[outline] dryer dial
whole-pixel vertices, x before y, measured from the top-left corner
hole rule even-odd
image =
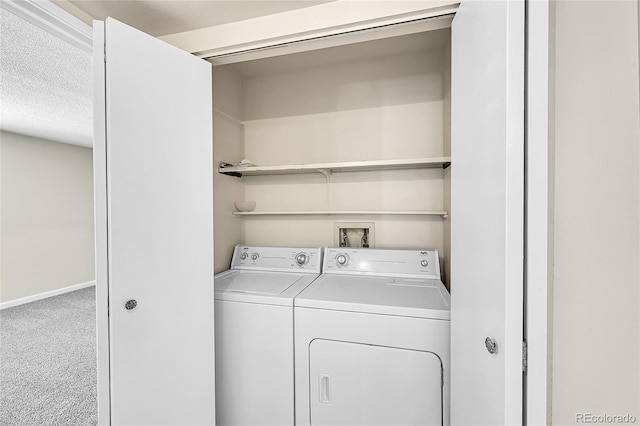
[[[248,255],[246,252],[242,252],[240,255],[240,259],[243,260],[247,259]]]
[[[338,254],[336,257],[336,263],[337,263],[339,267],[346,266],[348,262],[348,258],[346,254]]]
[[[254,253],[251,255],[251,259],[255,261],[259,258],[259,254],[258,253]]]

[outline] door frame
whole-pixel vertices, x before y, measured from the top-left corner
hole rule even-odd
[[[525,291],[526,308],[525,333],[528,343],[528,371],[533,373],[528,375],[525,394],[526,420],[528,424],[547,424],[549,412],[550,382],[548,377],[550,352],[551,322],[549,316],[551,309],[548,290],[553,278],[549,275],[548,256],[553,253],[548,236],[553,230],[553,223],[548,219],[552,206],[549,201],[551,180],[549,156],[550,142],[549,132],[553,124],[549,121],[552,106],[549,91],[552,80],[549,66],[554,66],[549,61],[553,41],[549,36],[551,19],[549,0],[533,1],[525,0],[528,14],[526,32],[528,42],[527,59],[527,137],[526,197],[525,248],[526,252]],[[37,25],[41,28],[87,52],[93,51],[91,27],[50,1],[25,0],[21,1],[5,0],[0,3],[1,7]],[[218,26],[178,35],[164,36],[164,40],[173,44],[182,44],[183,49],[195,53],[189,45],[201,34],[223,30],[225,26]],[[316,29],[310,32],[290,24],[279,28],[289,41],[299,41],[327,35],[327,30]],[[351,21],[335,27],[332,33],[339,34],[374,26],[364,18],[351,16]],[[408,22],[419,16],[424,17],[427,6],[417,7],[418,2],[413,2],[416,9],[393,19],[386,19],[381,15],[376,22]],[[257,39],[240,45],[227,45],[237,51],[264,48],[266,44]],[[246,22],[231,23],[237,28],[252,27],[244,34],[255,34],[256,21],[265,22],[274,18],[266,17]],[[100,402],[109,397],[103,390],[108,388],[108,378],[99,381],[98,396]],[[345,1],[339,1],[322,5],[328,11],[344,7]],[[455,2],[445,1],[440,4],[442,10],[455,11]],[[100,424],[108,424],[110,420],[101,413],[99,418]],[[286,20],[293,12],[279,14],[278,19]],[[345,15],[326,13],[326,18]]]
[[[553,279],[550,267],[552,262],[548,257],[553,255],[551,236],[553,231],[553,222],[550,214],[553,208],[550,197],[552,193],[552,166],[549,157],[553,142],[550,132],[553,128],[552,116],[553,112],[552,86],[553,82],[552,59],[554,40],[549,36],[552,25],[549,0],[525,0],[526,55],[525,108],[525,249],[524,336],[527,345],[527,373],[524,379],[524,397],[525,401],[523,423],[530,425],[545,425],[551,422],[550,400],[551,392],[550,364],[551,350],[551,323],[552,302],[549,297]]]
[[[104,21],[94,21],[94,28],[92,64],[93,80],[94,138],[93,151],[94,178],[95,254],[96,307],[97,367],[97,393],[98,425],[111,425],[111,395],[109,321],[109,296],[108,225],[107,160],[105,107],[106,103],[106,87],[98,82],[106,82],[105,57],[105,36]],[[98,56],[95,51],[103,53]]]

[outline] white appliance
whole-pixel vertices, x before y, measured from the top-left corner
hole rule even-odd
[[[258,247],[239,245],[235,247],[230,270],[215,275],[215,310],[216,424],[224,426],[239,425],[294,425],[294,391],[293,298],[318,277],[321,269],[322,248]]]
[[[449,422],[450,295],[441,281],[438,254],[436,250],[394,250],[327,248],[324,253],[323,274],[295,298],[295,339],[296,425],[364,425],[441,425]]]

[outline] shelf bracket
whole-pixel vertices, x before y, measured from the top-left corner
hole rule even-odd
[[[238,172],[230,171],[224,171],[225,166],[226,167],[230,167],[234,166],[233,164],[225,162],[220,162],[219,164],[218,173],[229,176],[232,176],[240,178],[243,176],[242,173]]]
[[[218,173],[229,176],[237,177],[238,178],[242,178],[242,173],[238,172],[227,172],[219,170]]]
[[[317,169],[318,172],[322,174],[328,179],[331,177],[332,173],[330,169]]]
[[[316,170],[325,176],[327,181],[327,205],[331,206],[331,176],[332,174],[331,169],[324,169],[320,168]]]

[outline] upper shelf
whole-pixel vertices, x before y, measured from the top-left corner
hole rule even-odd
[[[267,166],[238,166],[218,168],[218,173],[242,177],[243,176],[274,175],[314,173],[330,174],[336,172],[349,172],[383,170],[412,169],[435,168],[446,168],[450,165],[451,161],[450,157],[435,157],[431,158],[408,159],[392,160],[383,160],[348,162],[306,164]]]
[[[440,216],[444,219],[448,218],[448,212],[444,211],[282,211],[258,212],[253,211],[249,212],[233,212],[233,216],[293,216],[310,215],[314,216],[337,215],[348,215],[371,216]]]

